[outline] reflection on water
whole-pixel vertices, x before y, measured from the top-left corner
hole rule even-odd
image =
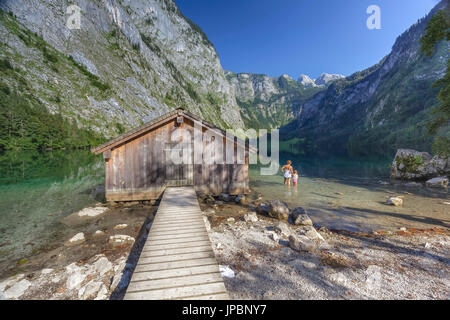
[[[96,202],[91,195],[92,188],[104,182],[104,167],[101,157],[95,156],[90,151],[70,151],[63,150],[48,152],[27,151],[21,152],[9,152],[0,154],[0,262],[8,259],[18,260],[25,256],[42,249],[42,247],[60,239],[67,232],[60,222],[63,217]]]
[[[307,208],[314,223],[321,226],[338,229],[345,229],[353,231],[368,231],[377,229],[392,230],[401,227],[415,227],[419,228],[450,227],[450,205],[444,203],[448,201],[448,191],[443,189],[429,189],[422,186],[418,187],[408,187],[403,184],[389,184],[389,172],[392,159],[375,158],[353,159],[332,156],[316,157],[297,156],[283,153],[280,157],[280,161],[283,165],[288,159],[292,160],[294,169],[299,171],[300,178],[297,187],[291,186],[284,186],[281,171],[276,176],[261,176],[258,166],[250,166],[250,182],[251,188],[262,194],[264,199],[279,199],[288,203],[291,208],[299,206]],[[405,198],[403,207],[394,207],[383,204],[387,198],[394,195],[399,195]]]

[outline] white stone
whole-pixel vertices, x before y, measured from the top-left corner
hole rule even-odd
[[[50,268],[44,268],[46,269],[42,269],[41,272],[42,275],[46,275],[53,272],[55,270]]]
[[[135,240],[133,237],[126,235],[113,235],[115,236],[110,236],[109,241],[110,244],[114,246],[118,246],[126,244],[132,244],[136,241]]]
[[[96,261],[93,265],[94,266],[94,270],[101,276],[110,271],[113,270],[113,266],[111,262],[105,257],[102,257]]]
[[[25,279],[23,279],[16,283],[4,292],[4,297],[7,299],[16,299],[23,295],[28,288],[30,287],[31,283],[31,282]]]
[[[399,197],[389,197],[386,202],[386,204],[391,205],[398,206],[402,206],[403,204],[403,199]]]
[[[219,265],[219,269],[221,273],[222,277],[230,278],[234,278],[235,276],[235,274],[233,270],[228,266]]]
[[[204,216],[203,217],[204,223],[207,231],[209,232],[211,229],[211,227],[208,217]]]
[[[257,217],[256,213],[248,213],[244,215],[244,220],[247,222],[256,222],[258,221],[258,217]]]
[[[96,297],[101,288],[103,284],[102,282],[91,280],[93,281],[88,282],[87,285],[82,287],[78,292],[78,296],[79,298],[84,300]]]
[[[109,209],[105,207],[88,207],[90,208],[85,208],[77,213],[79,217],[94,217],[98,216],[102,214]]]
[[[129,226],[126,224],[118,224],[120,225],[116,225],[114,228],[114,229],[119,230],[127,228]]]
[[[105,300],[109,297],[107,296],[108,290],[105,285],[103,285],[98,293],[97,297],[93,300]]]
[[[95,230],[94,237],[100,237],[105,235],[105,232],[101,231],[102,230],[97,230],[96,232]]]
[[[68,246],[72,246],[77,245],[82,243],[86,240],[85,237],[84,233],[81,232],[72,237],[67,243]]]
[[[81,283],[86,279],[86,275],[80,272],[75,272],[69,276],[66,282],[66,287],[70,290],[72,290],[80,287]]]

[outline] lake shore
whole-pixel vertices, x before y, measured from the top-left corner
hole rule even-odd
[[[121,206],[111,205],[105,205],[100,203],[93,207],[89,207],[65,217],[61,222],[66,228],[70,229],[72,236],[55,240],[37,253],[17,261],[3,261],[0,265],[2,271],[0,277],[0,299],[42,300],[51,299],[61,300],[114,299],[120,299],[123,295],[130,279],[146,236],[151,224],[157,205],[132,203]]]
[[[450,271],[450,230],[446,228],[417,229],[413,228],[401,228],[395,231],[352,232],[343,230],[329,230],[314,223],[315,229],[320,236],[315,235],[311,239],[315,244],[311,250],[300,250],[291,243],[291,236],[302,238],[302,228],[283,221],[280,229],[280,220],[262,215],[255,215],[253,205],[264,200],[261,199],[246,206],[219,200],[211,205],[205,203],[201,206],[209,220],[211,228],[209,233],[218,262],[234,271],[234,277],[224,277],[225,284],[232,299],[420,299],[450,299],[450,281],[447,276]]]
[[[233,271],[233,277],[223,273],[226,287],[232,299],[448,299],[450,283],[446,276],[450,271],[450,229],[441,227],[421,228],[402,227],[395,230],[373,230],[369,232],[357,232],[335,228],[328,229],[316,223],[311,215],[312,225],[295,225],[290,219],[275,218],[266,212],[261,212],[260,208],[271,201],[262,198],[261,194],[254,191],[250,195],[239,197],[224,195],[218,197],[198,196],[217,261]],[[122,299],[124,295],[148,232],[158,204],[132,202],[123,204],[102,204],[73,213],[60,221],[70,229],[73,236],[57,240],[49,249],[28,257],[21,263],[14,262],[2,263],[2,273],[0,277],[0,299],[60,299],[65,300]],[[83,233],[84,240],[79,240],[79,233]],[[300,245],[295,243],[294,239],[300,239]],[[112,239],[119,235],[117,243]]]

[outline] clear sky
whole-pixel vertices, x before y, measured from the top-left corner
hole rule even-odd
[[[440,1],[436,0],[174,0],[184,15],[200,26],[214,45],[219,55],[223,68],[235,72],[265,73],[271,76],[278,76],[285,73],[297,79],[300,74],[306,74],[316,79],[323,72],[349,75],[356,71],[362,70],[377,63],[390,52],[396,37],[425,15]],[[365,24],[369,15],[365,12],[370,5],[378,5],[381,10],[381,30],[369,30]]]

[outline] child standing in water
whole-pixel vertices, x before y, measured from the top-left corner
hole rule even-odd
[[[292,162],[291,160],[288,160],[286,166],[285,164],[282,168],[281,166],[281,171],[283,172],[284,176],[284,183],[286,186],[286,182],[290,187],[290,182],[292,175],[293,171]]]
[[[298,171],[296,170],[294,170],[294,173],[292,178],[293,180],[293,186],[297,186],[298,178]]]

